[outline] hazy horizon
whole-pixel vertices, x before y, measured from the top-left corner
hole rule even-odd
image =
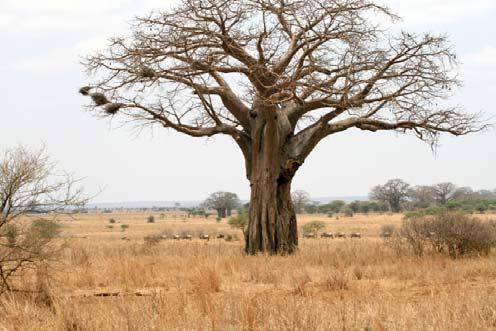
[[[105,46],[108,37],[127,33],[129,22],[133,17],[167,5],[172,1],[147,0],[138,2],[127,0],[96,1],[28,0],[5,0],[0,3],[0,41],[3,45],[0,61],[3,78],[0,84],[3,106],[0,124],[0,150],[20,144],[35,148],[45,144],[49,154],[66,170],[86,179],[83,184],[90,193],[102,191],[93,202],[146,201],[180,201],[203,200],[213,191],[233,191],[245,200],[250,196],[241,153],[232,141],[223,137],[204,139],[193,138],[164,130],[145,130],[139,134],[129,126],[117,128],[116,122],[96,118],[82,108],[88,101],[77,93],[78,88],[88,82],[84,69],[79,63],[82,56]],[[331,136],[320,144],[308,158],[295,177],[292,188],[306,190],[312,197],[331,196],[366,196],[372,187],[393,178],[401,178],[412,185],[450,181],[460,186],[470,186],[476,189],[495,189],[496,131],[492,130],[463,137],[442,136],[439,147],[434,154],[429,146],[410,136],[387,132],[372,133],[355,130]],[[417,33],[428,32],[447,34],[462,63],[459,72],[464,85],[450,102],[462,105],[469,112],[483,111],[493,122],[496,115],[490,96],[496,95],[496,25],[492,22],[496,12],[496,2],[489,0],[463,1],[459,0],[413,1],[386,0],[377,2],[386,4],[404,19],[394,27]]]

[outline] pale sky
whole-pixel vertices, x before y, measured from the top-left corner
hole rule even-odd
[[[34,147],[45,144],[51,156],[65,169],[85,179],[84,184],[89,193],[104,189],[95,200],[101,202],[176,200],[202,200],[211,192],[222,190],[236,192],[243,199],[249,198],[249,186],[245,176],[242,155],[228,138],[198,139],[163,130],[145,131],[138,135],[130,128],[114,128],[111,122],[95,118],[82,109],[87,100],[77,93],[78,88],[88,82],[79,59],[92,50],[104,47],[108,37],[125,33],[131,18],[148,13],[152,9],[168,8],[172,1],[148,0],[142,1],[116,0],[0,0],[0,94],[2,107],[0,111],[0,149],[21,144]],[[322,142],[301,168],[294,181],[293,188],[307,190],[312,197],[366,195],[371,187],[392,178],[401,178],[412,184],[429,184],[444,181],[451,181],[461,186],[471,186],[477,189],[496,189],[496,133],[494,129],[485,133],[456,138],[448,136],[442,137],[440,146],[434,155],[427,145],[410,136],[387,133],[372,133],[355,130],[331,136]],[[404,19],[396,26],[412,32],[447,33],[461,60],[460,76],[465,83],[453,100],[471,112],[483,111],[496,123],[496,111],[493,104],[496,90],[496,0],[382,0]]]

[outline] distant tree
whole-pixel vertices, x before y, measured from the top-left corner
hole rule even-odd
[[[368,214],[371,209],[370,204],[370,202],[368,201],[361,201],[360,204],[360,212],[367,214]]]
[[[492,199],[496,197],[496,196],[492,191],[483,189],[484,190],[481,190],[477,191],[477,195],[478,195],[480,199]]]
[[[112,39],[107,49],[91,56],[85,61],[86,69],[95,76],[95,82],[80,89],[80,93],[91,98],[99,115],[119,118],[137,125],[155,125],[194,137],[211,137],[219,134],[232,138],[242,152],[251,189],[250,220],[245,252],[293,253],[298,241],[296,218],[290,195],[292,180],[303,163],[321,141],[332,135],[355,129],[370,132],[391,131],[414,134],[420,140],[435,145],[440,134],[463,135],[483,129],[477,115],[466,113],[443,102],[459,83],[456,72],[456,55],[446,37],[429,34],[417,35],[405,32],[390,34],[377,25],[377,16],[393,21],[397,17],[386,7],[373,0],[283,0],[184,0],[168,11],[157,11],[135,20],[130,34]]]
[[[453,200],[461,201],[462,200],[469,200],[474,198],[475,194],[472,188],[470,187],[460,187],[455,189],[452,193],[450,197]]]
[[[231,216],[233,210],[237,208],[241,205],[240,201],[238,197],[235,193],[227,192],[223,192],[219,191],[211,194],[202,204],[205,208],[213,209],[217,211],[217,217],[223,218]]]
[[[293,192],[292,191],[291,197],[293,202],[294,208],[296,213],[302,213],[304,210],[305,206],[311,202],[310,195],[305,191],[301,190],[297,190]]]
[[[388,210],[389,210],[389,206],[386,202],[380,201],[370,201],[369,203],[370,209],[374,212],[384,212]]]
[[[319,211],[319,207],[318,205],[313,203],[308,203],[310,204],[306,204],[304,208],[305,211],[310,214],[314,214],[318,212]]]
[[[60,226],[55,221],[58,214],[71,212],[69,208],[77,208],[83,206],[87,201],[82,195],[82,191],[76,188],[77,182],[69,176],[65,176],[56,170],[56,164],[52,162],[44,149],[36,150],[30,150],[22,146],[7,150],[0,157],[0,294],[7,290],[11,289],[11,279],[24,271],[50,259],[55,250],[53,240],[58,234]],[[38,215],[50,215],[50,219],[42,219],[37,216],[36,220],[29,222],[29,215],[34,213]]]
[[[339,200],[336,200],[332,201],[327,204],[321,205],[319,209],[324,213],[337,213],[341,211],[342,209],[346,204],[346,202]]]
[[[348,209],[352,211],[354,213],[367,213],[372,209],[370,201],[361,201],[357,200],[350,203],[344,208],[342,208],[343,212],[345,209]]]
[[[443,183],[439,183],[432,186],[433,190],[433,194],[435,201],[441,204],[446,204],[453,196],[453,195],[457,189],[456,185],[450,182],[445,182]]]
[[[410,189],[408,193],[409,198],[415,207],[420,208],[426,208],[435,201],[435,189],[433,186],[419,185],[420,186],[415,186]]]
[[[373,188],[370,193],[370,198],[377,201],[387,203],[389,207],[392,212],[399,212],[401,209],[401,203],[406,200],[409,190],[409,184],[400,179],[393,179],[382,185],[378,185]]]
[[[348,204],[348,209],[351,209],[353,213],[363,212],[363,205],[367,204],[360,201],[354,201]]]
[[[343,209],[342,211],[343,213],[346,217],[352,217],[354,216],[354,212],[353,209],[352,209],[348,206],[344,208]]]

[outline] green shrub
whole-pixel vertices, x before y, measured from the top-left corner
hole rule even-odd
[[[110,218],[112,219],[109,219],[109,223],[113,224],[117,222],[116,221],[114,218]]]
[[[31,235],[43,239],[50,240],[55,238],[59,236],[61,225],[56,222],[52,220],[43,220],[34,220],[32,223],[29,231]]]
[[[302,226],[303,233],[304,232],[316,232],[325,228],[326,226],[324,222],[320,221],[314,220]]]
[[[232,227],[235,228],[240,229],[244,234],[247,225],[248,223],[248,213],[245,209],[235,216],[229,218],[227,223]]]
[[[148,215],[147,222],[148,223],[155,223],[155,217],[151,215],[149,217]]]
[[[121,228],[122,232],[123,232],[130,227],[129,224],[121,224]]]
[[[344,216],[349,217],[353,217],[354,213],[352,209],[350,208],[346,208],[343,210]]]

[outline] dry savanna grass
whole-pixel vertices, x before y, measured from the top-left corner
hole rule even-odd
[[[300,239],[300,251],[293,256],[244,256],[242,241],[209,240],[163,240],[153,246],[144,242],[145,235],[182,233],[235,234],[242,238],[240,230],[230,229],[225,220],[190,218],[179,213],[129,213],[79,215],[77,220],[68,218],[61,221],[63,250],[56,263],[32,271],[15,280],[19,291],[0,297],[0,329],[13,330],[312,330],[496,330],[496,255],[493,251],[489,257],[474,257],[455,260],[433,254],[420,259],[408,254],[398,254],[382,243],[379,234],[382,225],[401,223],[401,215],[358,215],[336,219],[325,216],[301,215],[299,219],[300,226],[315,219],[327,223],[326,231],[362,232],[362,239]],[[149,215],[155,216],[155,223],[146,223]],[[120,224],[128,224],[129,228],[122,231]]]

